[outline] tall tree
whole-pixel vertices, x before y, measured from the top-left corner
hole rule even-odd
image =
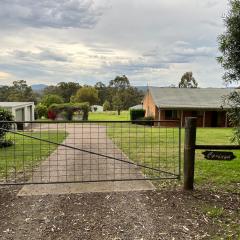
[[[223,78],[225,81],[230,83],[235,82],[239,82],[240,80],[240,0],[231,0],[230,3],[230,8],[229,12],[225,15],[224,19],[224,23],[226,28],[226,31],[222,34],[220,35],[218,39],[219,43],[219,49],[222,54],[223,55],[217,58],[218,61],[222,66],[225,70],[225,72]]]
[[[79,103],[83,102],[87,102],[91,105],[96,104],[98,101],[98,91],[93,87],[82,87],[77,91],[76,95],[71,98],[73,102],[79,102]]]
[[[225,29],[226,29],[224,33],[220,35],[218,39],[219,43],[219,49],[222,54],[221,56],[217,58],[218,61],[222,66],[225,70],[225,72],[223,76],[223,80],[227,83],[238,83],[240,80],[240,0],[230,0],[230,7],[228,12],[224,18]],[[231,108],[228,113],[228,115],[230,122],[234,128],[234,136],[232,140],[237,141],[240,145],[240,95],[239,91],[234,91],[226,98],[226,102]]]
[[[115,79],[110,81],[109,83],[109,87],[116,88],[114,89],[122,90],[127,88],[130,87],[130,83],[127,77],[128,76],[123,75],[121,76],[116,76]]]
[[[108,89],[105,84],[101,82],[97,82],[94,87],[95,87],[95,88],[98,92],[98,99],[99,99],[98,103],[101,105],[104,105],[102,104],[106,101],[104,100],[108,100]]]
[[[36,96],[31,87],[32,86],[28,86],[25,80],[19,80],[13,82],[13,86],[9,87],[8,90],[8,95],[6,101],[21,102],[21,101],[24,102],[32,101],[36,102]]]
[[[59,95],[63,98],[64,102],[70,102],[70,100],[71,96],[76,94],[76,93],[79,89],[81,87],[78,83],[72,82],[61,82],[57,84],[57,91]]]
[[[178,88],[196,88],[198,87],[198,83],[197,82],[193,76],[193,73],[191,72],[187,72],[182,75],[184,76],[182,76],[178,86],[180,87]]]

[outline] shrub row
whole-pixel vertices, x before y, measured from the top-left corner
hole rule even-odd
[[[48,109],[48,116],[49,118],[54,120],[58,114],[62,112],[65,113],[66,117],[68,120],[72,120],[74,112],[79,111],[81,111],[83,114],[83,120],[88,120],[88,113],[90,109],[89,103],[64,103],[62,104],[52,104]]]
[[[150,116],[146,117],[145,116],[145,110],[143,109],[131,109],[130,112],[130,118],[132,122],[133,123],[142,125],[146,125],[153,126],[154,124],[154,122],[151,122],[155,119],[154,118]]]

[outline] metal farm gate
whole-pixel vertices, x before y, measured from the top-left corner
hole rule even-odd
[[[0,184],[27,184],[88,182],[111,181],[172,179],[180,179],[181,137],[181,130],[178,121],[135,121],[134,124],[130,121],[73,121],[69,122],[57,121],[36,121],[34,122],[0,122],[0,139],[1,143],[0,154]],[[16,126],[24,126],[24,130],[18,130]]]

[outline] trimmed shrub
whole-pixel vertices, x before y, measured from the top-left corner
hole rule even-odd
[[[48,118],[52,120],[55,120],[57,116],[57,114],[53,111],[49,110],[48,113]]]
[[[83,120],[88,120],[88,113],[90,110],[90,108],[89,103],[65,103],[63,104],[52,104],[49,108],[49,114],[50,112],[53,116],[55,113],[55,117],[56,119],[57,114],[62,113],[66,116],[67,120],[72,120],[74,112],[79,111],[83,112]]]
[[[12,126],[12,123],[7,121],[13,121],[13,116],[11,112],[2,108],[0,108],[0,147],[5,147],[10,146],[14,143],[10,140],[8,140],[4,139],[5,136],[7,132],[2,129],[10,130]]]
[[[130,120],[132,121],[137,120],[144,117],[145,115],[145,110],[143,109],[131,109],[130,112]]]
[[[46,106],[43,104],[39,103],[36,107],[35,109],[36,117],[39,118],[43,118],[41,117],[47,118],[48,116],[48,110],[47,106]]]
[[[144,125],[153,126],[154,124],[153,119],[154,121],[154,117],[150,116],[146,117],[144,117],[139,119],[138,118],[139,122],[137,121],[136,123],[140,125]]]

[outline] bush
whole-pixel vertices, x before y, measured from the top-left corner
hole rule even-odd
[[[63,98],[58,95],[54,94],[48,94],[50,95],[46,95],[42,98],[41,103],[42,104],[46,106],[47,108],[51,106],[53,104],[59,104],[63,103]]]
[[[145,115],[145,110],[143,109],[131,109],[130,112],[130,120],[134,122],[134,120],[139,120],[139,119],[144,117]]]
[[[11,112],[2,108],[0,108],[0,144],[3,148],[4,147],[12,145],[12,142],[8,141],[9,140],[4,139],[4,135],[5,136],[7,132],[2,129],[9,130],[10,130],[12,126],[12,123],[8,121],[13,121],[13,116]]]
[[[88,112],[90,111],[90,107],[88,103],[67,103],[63,104],[52,104],[48,109],[52,116],[56,116],[55,117],[53,120],[56,118],[57,114],[61,113],[65,113],[64,114],[68,120],[72,120],[74,112],[78,111],[82,111],[83,113],[83,120],[88,120]]]
[[[36,117],[39,118],[43,118],[41,117],[47,118],[48,116],[48,110],[47,106],[46,106],[41,103],[37,105],[35,109]]]
[[[1,139],[0,140],[0,148],[5,148],[13,145],[14,144],[12,140],[8,139],[5,140]]]
[[[144,125],[153,126],[154,124],[154,118],[151,116],[147,116],[149,117],[144,117],[139,119],[138,118],[139,122],[137,121],[136,123],[140,125]]]
[[[103,104],[103,111],[107,111],[110,110],[111,106],[110,107],[110,102],[106,100]]]

